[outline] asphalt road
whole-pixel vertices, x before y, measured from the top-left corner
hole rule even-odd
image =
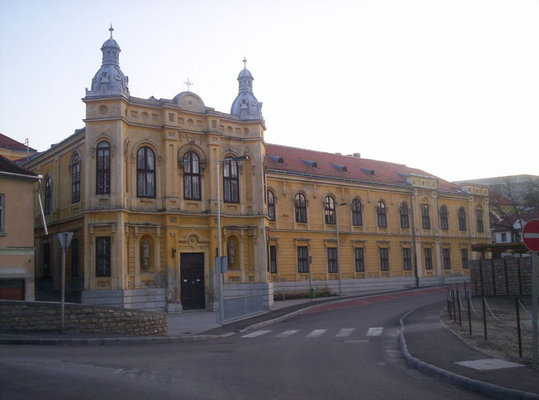
[[[325,305],[324,311],[305,313],[276,324],[213,341],[188,343],[118,346],[75,347],[57,346],[0,346],[0,398],[13,400],[32,399],[111,399],[115,400],[158,399],[254,399],[258,400],[339,399],[485,399],[483,397],[435,380],[407,367],[401,359],[397,339],[400,317],[412,308],[442,300],[444,292],[424,294],[411,292],[401,294]]]

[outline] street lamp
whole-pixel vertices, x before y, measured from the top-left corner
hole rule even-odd
[[[336,213],[336,225],[337,247],[337,259],[338,265],[337,263],[338,271],[338,288],[339,296],[342,296],[342,284],[341,279],[342,281],[341,268],[340,246],[340,239],[339,224],[338,217],[339,213],[337,211]],[[342,202],[337,205],[341,206],[346,206],[347,204],[346,202]]]
[[[233,161],[241,161],[248,160],[248,156],[244,155],[245,156],[231,157],[221,160],[216,160],[216,178],[217,200],[217,225],[218,247],[218,253],[215,267],[218,281],[219,303],[219,323],[223,324],[224,318],[224,300],[223,285],[224,263],[222,253],[222,244],[221,211],[221,199],[220,176],[220,167],[224,162]]]

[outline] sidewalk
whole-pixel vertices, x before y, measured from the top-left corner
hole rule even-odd
[[[399,338],[403,357],[410,366],[436,378],[497,399],[535,399],[539,400],[539,371],[525,366],[516,365],[493,358],[469,346],[447,328],[439,319],[439,313],[445,304],[440,303],[421,308],[409,313],[401,319],[401,334]],[[0,344],[98,345],[111,344],[149,344],[208,340],[226,336],[239,331],[258,328],[290,317],[305,308],[336,301],[345,301],[355,299],[351,297],[342,299],[336,298],[306,299],[275,302],[271,311],[221,326],[217,321],[217,314],[209,311],[187,311],[176,314],[167,314],[168,337],[127,337],[119,335],[65,334],[49,332],[0,333]]]
[[[401,319],[401,330],[400,343],[403,356],[409,365],[423,372],[436,378],[483,394],[492,398],[501,399],[539,399],[539,371],[530,367],[494,358],[471,347],[464,342],[440,321],[439,315],[444,306],[444,302],[420,308],[408,314]]]

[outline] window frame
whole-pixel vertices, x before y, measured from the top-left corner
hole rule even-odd
[[[387,208],[384,201],[380,200],[377,204],[376,208],[377,214],[377,226],[381,228],[387,228],[388,224],[387,223]]]
[[[277,272],[277,246],[275,245],[269,245],[268,254],[268,272],[274,274],[278,273]]]
[[[425,266],[425,270],[433,270],[433,266],[432,249],[431,247],[427,247],[425,248],[424,249],[424,256]]]
[[[442,257],[443,269],[446,270],[450,270],[451,268],[451,249],[447,247],[443,247],[445,248],[442,248]]]
[[[358,272],[365,272],[365,252],[363,247],[356,247],[355,246],[354,251],[355,271]]]
[[[237,161],[230,157],[227,157],[222,163],[223,194],[223,199],[224,203],[236,204],[240,203],[239,176],[239,166]]]
[[[276,219],[275,197],[275,195],[271,189],[267,189],[267,203],[268,217],[271,221],[275,221]]]
[[[309,273],[309,253],[308,246],[297,246],[297,261],[298,273]]]
[[[72,157],[71,168],[71,202],[72,204],[80,202],[81,188],[81,163],[80,156],[76,151]]]
[[[352,216],[352,222],[353,226],[362,226],[363,224],[362,207],[361,200],[356,198],[352,200],[351,208]]]
[[[383,272],[388,272],[390,269],[389,248],[387,247],[381,247],[379,248],[380,262],[380,270]]]
[[[51,214],[52,206],[52,180],[50,176],[47,176],[45,180],[44,195],[44,213],[45,215],[49,215]]]
[[[440,224],[440,229],[443,230],[449,230],[449,215],[448,211],[447,206],[443,205],[440,208],[439,212]]]
[[[335,199],[331,196],[329,195],[324,198],[324,218],[325,224],[331,225],[335,225],[336,223],[336,212]]]
[[[400,218],[400,227],[406,229],[410,227],[409,220],[409,208],[407,203],[406,202],[402,202],[399,208]]]
[[[6,209],[5,200],[6,198],[5,193],[0,193],[0,233],[5,233],[5,214],[6,216],[5,207]]]
[[[137,167],[137,198],[156,198],[156,158],[154,150],[148,146],[141,146],[137,151],[136,163]]]
[[[96,149],[96,194],[111,194],[111,148],[110,144],[106,141],[101,141],[97,144]]]
[[[112,273],[111,262],[111,236],[96,236],[95,241],[95,277],[111,277]]]
[[[460,207],[458,213],[459,231],[464,232],[467,230],[466,215],[466,211],[464,207]]]
[[[295,219],[296,223],[307,223],[307,201],[306,197],[303,193],[299,192],[300,193],[296,193],[294,200],[295,204]]]
[[[476,210],[476,225],[477,231],[478,233],[482,233],[485,231],[484,230],[483,209],[481,207],[477,207]]]
[[[192,200],[199,201],[202,199],[201,192],[201,181],[200,158],[196,152],[192,151],[188,151],[182,156],[183,166],[183,194],[185,200]]]
[[[403,270],[406,271],[411,271],[412,269],[412,252],[410,247],[404,247],[402,248],[403,252]]]
[[[421,204],[422,225],[422,229],[426,229],[427,230],[431,229],[430,216],[430,209],[429,204]]]
[[[328,273],[338,273],[338,255],[337,248],[335,247],[327,247],[327,253]]]
[[[468,249],[466,248],[461,248],[461,258],[462,268],[465,269],[469,269],[469,258]]]

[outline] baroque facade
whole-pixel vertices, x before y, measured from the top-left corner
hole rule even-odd
[[[215,257],[220,253],[228,257],[228,270],[224,274],[224,296],[262,293],[268,306],[277,292],[303,292],[315,286],[330,292],[348,294],[379,284],[403,287],[467,276],[472,244],[488,242],[488,190],[474,185],[458,186],[402,165],[269,144],[264,141],[265,124],[261,111],[262,106],[253,93],[253,76],[245,66],[238,76],[239,91],[228,114],[206,106],[200,97],[189,91],[181,92],[172,99],[138,98],[130,95],[128,80],[119,67],[119,45],[111,36],[102,46],[102,64],[83,100],[86,105],[85,127],[25,164],[43,177],[44,211],[51,236],[44,236],[40,220],[36,219],[36,275],[44,286],[59,287],[59,245],[52,234],[69,230],[75,234],[67,259],[68,289],[80,295],[83,302],[142,308],[175,310],[216,307],[218,280]]]

